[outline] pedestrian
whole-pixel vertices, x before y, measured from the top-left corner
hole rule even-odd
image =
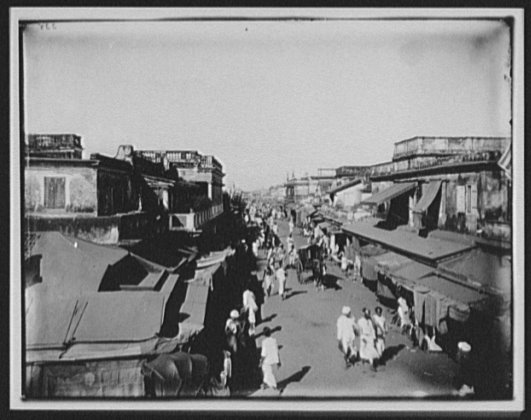
[[[357,358],[358,353],[355,344],[355,340],[357,329],[355,319],[351,314],[351,308],[347,306],[343,306],[341,314],[337,320],[337,339],[339,348],[343,354],[346,365],[347,368],[353,365],[352,358]]]
[[[272,258],[274,251],[274,249],[272,244],[269,240],[266,245],[267,251],[266,260],[268,261]]]
[[[358,321],[358,327],[360,335],[360,347],[359,356],[361,360],[369,362],[373,370],[376,371],[376,362],[379,356],[375,346],[376,336],[375,328],[371,318],[370,311],[366,308],[362,309],[363,316]]]
[[[242,326],[239,320],[239,311],[235,309],[230,312],[230,315],[226,322],[225,329],[226,337],[228,346],[231,350],[233,354],[236,354],[238,350],[238,338],[241,332]]]
[[[403,297],[399,297],[397,301],[398,305],[397,311],[399,316],[400,322],[400,328],[402,333],[410,334],[413,327],[411,320],[410,313],[410,309],[406,301]]]
[[[387,326],[387,322],[383,314],[382,308],[379,306],[375,308],[375,312],[373,316],[373,322],[375,327],[376,337],[376,341],[375,346],[380,358],[383,356],[385,349],[385,335],[387,334],[388,330]]]
[[[264,275],[264,288],[265,294],[268,298],[272,293],[273,285],[275,277],[275,274],[271,266],[272,265],[268,265],[265,270]]]
[[[361,279],[361,259],[359,254],[357,253],[355,254],[354,263],[354,280],[355,282],[358,278]]]
[[[249,327],[248,331],[250,336],[252,336],[255,334],[256,320],[256,314],[258,307],[256,303],[256,299],[254,294],[250,289],[246,289],[243,294],[243,306],[244,310],[247,314],[247,318],[249,323]]]
[[[286,283],[286,273],[284,267],[280,264],[277,263],[277,269],[275,275],[278,282],[279,287],[279,291],[278,292],[282,300],[284,300],[286,296],[286,289],[285,291]]]
[[[292,246],[294,246],[294,242],[293,235],[291,232],[288,236],[287,241],[287,245],[288,249],[291,249]]]
[[[230,351],[224,350],[223,351],[224,358],[223,363],[223,369],[220,374],[220,378],[222,386],[229,390],[229,396],[230,394],[230,390],[232,387],[231,381],[232,377],[232,364],[231,355]]]
[[[286,257],[284,247],[282,243],[280,243],[277,249],[277,251],[275,257],[276,262],[281,265],[284,266],[285,258]]]
[[[295,262],[297,258],[297,252],[295,248],[294,244],[292,244],[290,250],[288,254],[289,258],[289,266],[291,267],[295,267]]]
[[[294,218],[290,217],[288,225],[289,225],[289,234],[292,235],[294,228],[294,224],[293,219]]]
[[[345,252],[340,252],[339,254],[341,262],[341,269],[344,274],[347,274],[348,264],[348,260]]]
[[[256,240],[252,242],[252,251],[255,257],[257,258],[258,256],[258,252],[260,244],[258,237]]]
[[[274,235],[278,235],[278,225],[275,220],[273,223],[273,224],[272,228]]]
[[[277,384],[273,369],[276,365],[277,369],[281,366],[278,344],[275,338],[271,337],[271,331],[269,327],[265,327],[263,331],[265,338],[261,344],[261,355],[260,364],[263,374],[262,389],[269,387],[276,390],[277,388]]]

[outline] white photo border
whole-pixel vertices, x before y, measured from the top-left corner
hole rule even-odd
[[[407,412],[411,411],[448,412],[518,412],[524,410],[524,278],[524,109],[524,9],[492,9],[470,8],[449,9],[411,8],[284,8],[280,9],[266,8],[10,8],[10,17],[10,221],[10,409],[15,410],[101,410],[216,412],[224,411],[311,412]],[[22,399],[21,300],[21,237],[20,116],[19,84],[20,78],[19,57],[19,23],[23,21],[100,20],[122,20],[201,19],[208,18],[283,18],[378,19],[391,18],[440,19],[475,18],[513,18],[512,55],[513,65],[512,69],[513,83],[512,95],[513,199],[513,361],[514,399],[510,401],[474,401],[372,400],[280,400],[270,401],[257,399],[247,400],[178,400],[174,401],[116,400],[85,401],[71,400],[26,401]]]

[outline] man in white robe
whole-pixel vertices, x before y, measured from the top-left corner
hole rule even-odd
[[[261,342],[261,357],[260,364],[263,374],[263,379],[262,388],[269,387],[277,390],[277,384],[273,369],[281,366],[278,344],[275,338],[271,337],[271,330],[266,326],[263,331],[266,338]]]
[[[356,333],[357,329],[355,319],[351,314],[351,308],[345,305],[342,309],[342,313],[337,320],[337,338],[339,347],[343,354],[347,368],[352,365],[351,358],[357,356],[357,350],[355,344]]]
[[[371,365],[373,370],[376,370],[376,362],[379,356],[375,346],[376,334],[375,328],[369,310],[363,307],[363,317],[358,320],[358,327],[360,335],[360,347],[359,356],[361,360],[368,361]]]

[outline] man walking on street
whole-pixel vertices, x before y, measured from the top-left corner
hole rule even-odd
[[[381,359],[385,350],[385,336],[388,331],[386,319],[383,315],[382,308],[379,306],[375,308],[375,313],[373,316],[373,320],[375,328],[376,334],[376,349],[378,353]]]
[[[346,368],[352,366],[352,358],[357,356],[357,350],[355,346],[355,337],[357,329],[355,319],[351,314],[351,308],[345,305],[342,309],[342,313],[337,320],[337,334],[338,344],[340,349],[344,355],[346,366]]]
[[[278,264],[278,267],[275,274],[276,274],[276,278],[278,282],[279,288],[279,294],[282,300],[284,300],[286,296],[285,285],[286,287],[286,274],[285,270],[281,264]]]
[[[278,346],[276,339],[272,337],[270,328],[265,327],[263,331],[266,338],[262,341],[261,348],[261,357],[260,364],[263,374],[262,388],[269,387],[276,390],[277,388],[277,384],[273,369],[274,366],[280,367],[281,365]]]
[[[371,365],[373,370],[376,371],[376,362],[379,357],[379,355],[375,347],[376,335],[374,324],[369,310],[363,307],[363,317],[358,320],[358,327],[360,335],[360,349],[359,356],[361,360],[368,361]]]
[[[248,332],[251,337],[255,334],[256,320],[256,314],[258,307],[256,303],[256,299],[254,294],[250,289],[246,289],[243,294],[243,307],[248,317],[249,327]]]

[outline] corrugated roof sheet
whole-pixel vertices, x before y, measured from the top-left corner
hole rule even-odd
[[[387,189],[376,193],[362,202],[362,204],[367,204],[378,205],[386,201],[388,201],[398,196],[408,192],[416,187],[416,183],[412,182],[408,182],[404,183],[398,183],[393,185]]]
[[[421,213],[427,210],[437,195],[441,186],[441,180],[437,180],[435,181],[430,181],[425,189],[421,198],[414,207],[412,211]]]
[[[355,222],[344,226],[343,230],[348,233],[376,242],[399,253],[410,254],[429,261],[434,262],[471,249],[475,246],[465,244],[428,238],[424,238],[402,231],[390,231],[374,227],[361,222]]]

